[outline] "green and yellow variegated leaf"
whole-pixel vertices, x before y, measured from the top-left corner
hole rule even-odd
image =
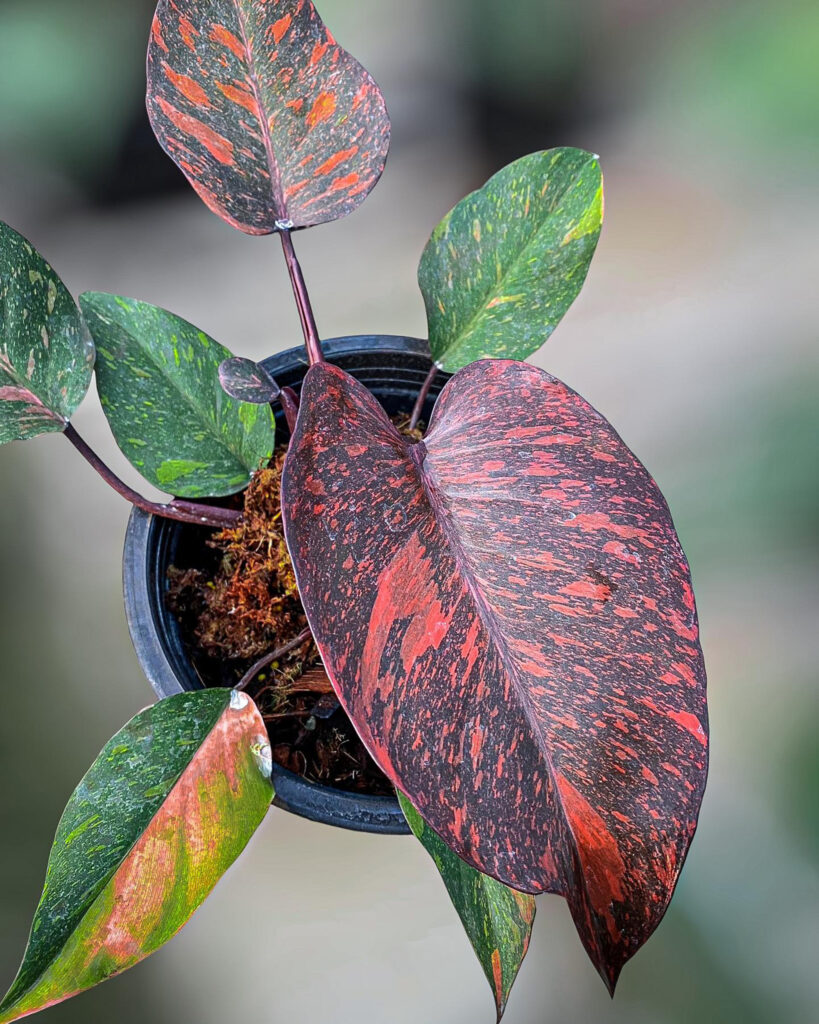
[[[4,223],[0,221],[0,444],[32,438],[40,434],[63,431],[88,390],[93,370],[94,348],[76,305],[59,277],[28,241]]]
[[[150,304],[101,293],[85,293],[79,300],[98,349],[97,386],[102,405],[118,445],[135,468],[153,485],[180,498],[224,497],[247,487],[251,474],[269,461],[275,444],[275,416],[269,407],[235,401],[223,392],[219,377],[219,367],[232,353],[182,318]]]
[[[461,860],[427,824],[405,796],[399,792],[399,801],[410,828],[432,858],[440,874],[494,994],[499,1022],[504,1013],[510,992],[528,949],[536,910],[535,897],[517,891],[476,870]]]
[[[0,1024],[5,1024],[71,997],[131,967],[159,948],[179,931],[244,848],[266,814],[273,795],[270,752],[262,716],[248,696],[224,690],[208,690],[171,697],[140,713],[107,744],[70,799],[59,826],[49,861],[43,894],[36,912],[26,953],[16,980],[0,1006]]]
[[[436,228],[424,252],[419,269],[419,281],[428,313],[430,347],[434,360],[449,373],[482,358],[525,359],[544,344],[576,298],[584,282],[600,235],[603,213],[603,184],[598,158],[578,149],[561,148],[531,154],[507,166],[456,206]]]

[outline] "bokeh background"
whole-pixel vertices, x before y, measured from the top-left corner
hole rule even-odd
[[[383,182],[355,216],[297,238],[324,336],[369,332],[424,334],[423,306],[415,284],[416,263],[430,230],[456,201],[516,155],[555,145],[580,145],[601,154],[607,185],[607,222],[586,289],[537,361],[576,388],[609,417],[654,474],[669,500],[695,577],[710,683],[713,759],[700,827],[667,920],[625,972],[613,1003],[586,959],[561,899],[542,897],[533,945],[508,1010],[508,1024],[741,1022],[745,1024],[800,1024],[819,1019],[819,701],[816,684],[819,541],[819,350],[817,346],[819,7],[811,0],[323,0],[318,6],[340,40],[370,68],[383,87],[394,119],[394,147]],[[259,357],[299,342],[298,325],[275,240],[242,237],[206,211],[153,142],[143,110],[144,57],[152,0],[4,0],[0,6],[0,217],[33,239],[75,293],[92,288],[143,298],[183,314],[239,353]],[[414,841],[332,831],[276,811],[204,908],[170,947],[125,976],[50,1012],[51,1021],[346,1022],[471,1024],[492,1019],[490,994],[432,865]],[[129,645],[120,594],[119,561],[128,510],[57,436],[0,449],[0,987],[14,975],[40,888],[53,829],[70,792],[105,740],[152,697]],[[135,479],[109,437],[95,398],[88,398],[75,423],[130,481]]]

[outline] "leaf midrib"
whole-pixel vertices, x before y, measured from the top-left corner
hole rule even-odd
[[[540,738],[539,748],[542,752],[553,784],[555,798],[574,848],[574,857],[587,900],[588,890],[584,869],[580,855],[580,848],[563,801],[557,781],[557,773],[542,725],[537,718],[520,676],[520,670],[500,631],[491,608],[483,596],[473,574],[472,567],[462,543],[452,526],[446,504],[446,493],[437,486],[425,458],[420,466],[409,453],[411,447],[401,438],[408,452],[408,462],[415,468],[427,499],[431,514],[448,544],[456,564],[476,607],[477,613],[510,678],[520,706],[526,720]]]
[[[282,185],[280,169],[262,99],[260,84],[257,78],[255,54],[250,42],[247,24],[241,0],[232,0],[237,14],[237,20],[243,43],[248,55],[248,77],[259,113],[259,122],[266,153],[274,204],[277,208],[276,220],[285,219],[288,214]]]

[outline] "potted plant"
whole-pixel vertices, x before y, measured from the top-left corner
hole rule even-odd
[[[590,958],[612,994],[622,966],[650,936],[668,906],[694,832],[706,779],[708,743],[705,676],[688,566],[657,485],[604,418],[566,385],[524,361],[548,339],[583,284],[601,230],[603,195],[598,158],[574,149],[547,149],[514,162],[457,205],[432,234],[418,271],[429,319],[429,340],[358,338],[321,342],[292,233],[347,215],[362,202],[382,174],[390,138],[385,103],[373,79],[332,37],[309,0],[161,0],[152,26],[148,59],[148,109],[155,134],[210,209],[247,234],[279,234],[301,321],[305,348],[259,364],[238,358],[180,317],[135,300],[90,292],[75,303],[49,264],[11,227],[0,227],[0,443],[60,432],[135,507],[126,548],[126,599],[139,657],[162,700],[133,718],[106,746],[74,793],[59,825],[23,965],[0,1007],[0,1023],[16,1020],[83,991],[145,958],[179,930],[242,850],[274,802],[320,820],[371,830],[413,831],[435,862],[490,983],[500,1018],[528,945],[538,892],[563,895]],[[93,377],[119,447],[147,480],[174,496],[166,505],[148,501],[115,477],[69,423]]]

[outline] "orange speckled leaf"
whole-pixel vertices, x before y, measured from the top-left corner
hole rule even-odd
[[[148,111],[156,136],[210,209],[234,226],[250,234],[267,234],[283,227],[302,228],[337,219],[351,213],[374,187],[383,170],[389,145],[390,125],[382,94],[368,72],[333,39],[310,0],[161,0],[156,11],[148,53]]]
[[[623,965],[649,937],[667,909],[694,832],[706,780],[708,741],[705,674],[689,570],[665,501],[653,480],[604,418],[561,382],[525,362],[474,361],[445,384],[425,438],[415,444],[399,434],[373,395],[340,369],[327,363],[311,366],[303,386],[297,427],[288,450],[281,490],[285,530],[303,604],[328,674],[351,719],[379,766],[450,848],[473,867],[520,891],[559,893],[566,898],[586,950],[611,990]]]
[[[265,816],[273,796],[270,753],[262,717],[249,697],[225,690],[211,690],[174,696],[140,713],[107,744],[70,799],[60,823],[49,860],[45,885],[21,969],[0,1007],[0,1024],[11,1022],[69,998],[129,968],[155,951],[178,932],[240,853]]]

